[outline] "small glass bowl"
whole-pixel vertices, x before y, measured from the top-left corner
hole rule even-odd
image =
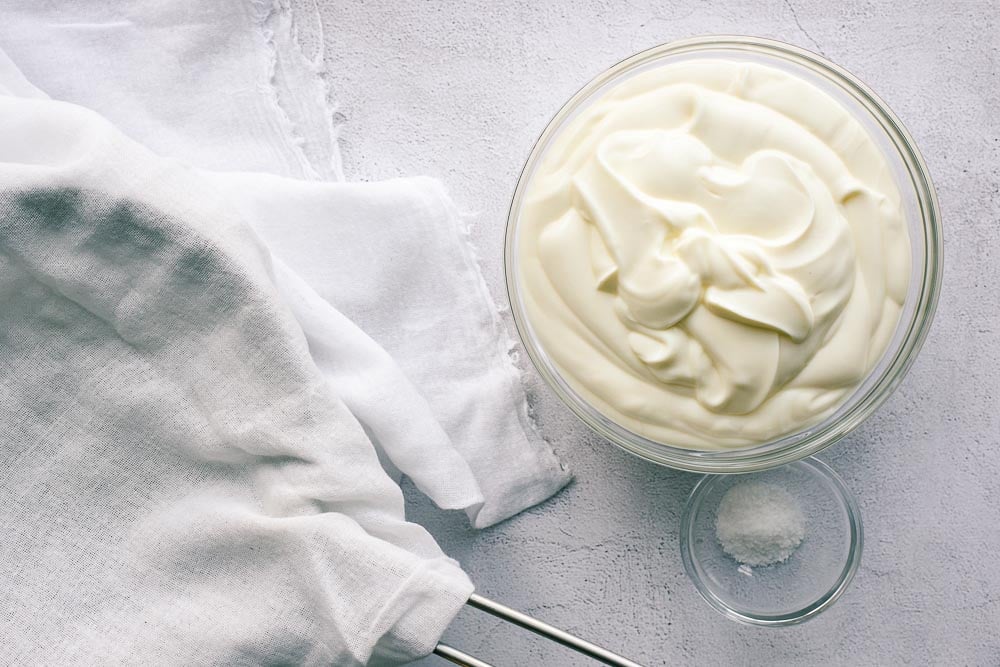
[[[615,445],[646,460],[677,469],[711,473],[741,473],[768,469],[813,455],[847,435],[887,399],[909,369],[928,332],[939,295],[942,271],[942,244],[939,207],[928,170],[913,141],[894,113],[863,83],[842,68],[809,51],[777,41],[745,36],[704,36],[661,45],[628,58],[595,78],[569,100],[550,122],[535,145],[518,180],[508,217],[505,246],[505,276],[511,311],[520,338],[535,368],[564,404],[591,429]],[[522,200],[533,173],[561,130],[584,108],[633,75],[674,62],[715,58],[759,63],[787,71],[815,85],[845,106],[879,145],[896,180],[911,243],[911,272],[909,287],[897,328],[880,361],[853,394],[831,415],[819,423],[771,441],[740,449],[707,451],[693,450],[649,439],[618,424],[594,408],[566,382],[535,335],[524,307],[519,280],[518,225]]]
[[[862,519],[856,501],[841,479],[829,466],[813,457],[771,470],[745,475],[710,475],[703,478],[691,492],[681,519],[680,548],[685,569],[701,596],[714,608],[733,620],[753,625],[782,626],[804,622],[828,608],[843,594],[859,566],[863,545]],[[723,551],[716,537],[715,522],[720,500],[731,487],[748,481],[769,483],[784,489],[796,499],[806,519],[806,533],[802,542],[786,561],[760,567],[741,565]]]

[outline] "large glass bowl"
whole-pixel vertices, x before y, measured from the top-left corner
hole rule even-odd
[[[737,473],[767,469],[813,455],[849,433],[886,400],[910,367],[928,331],[940,289],[942,257],[940,216],[934,189],[925,164],[907,131],[889,108],[868,87],[844,69],[809,51],[776,41],[744,36],[705,36],[664,44],[630,57],[596,77],[566,103],[547,126],[529,155],[516,187],[508,217],[505,247],[505,273],[509,299],[518,333],[532,363],[554,392],[585,424],[612,443],[644,459],[678,469],[712,473]],[[821,422],[775,440],[740,449],[704,451],[681,448],[646,438],[629,430],[597,411],[566,382],[533,332],[523,304],[519,280],[517,242],[522,198],[536,168],[557,135],[581,110],[601,97],[606,91],[638,73],[683,60],[713,58],[755,62],[784,70],[812,83],[842,103],[867,130],[882,151],[896,179],[911,243],[912,265],[909,289],[896,330],[883,356],[867,378],[835,412]]]

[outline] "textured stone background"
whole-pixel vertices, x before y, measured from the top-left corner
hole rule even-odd
[[[670,40],[706,33],[742,33],[778,38],[820,52],[868,82],[905,121],[930,165],[945,218],[945,285],[934,328],[915,367],[889,402],[856,433],[824,454],[860,498],[868,542],[860,572],[842,601],[814,621],[789,629],[748,628],[727,621],[702,602],[683,573],[678,553],[678,513],[697,476],[660,469],[627,456],[586,432],[530,372],[533,399],[543,431],[576,473],[576,482],[555,499],[491,530],[472,532],[462,515],[445,515],[416,499],[409,509],[468,570],[481,592],[653,665],[705,663],[1000,664],[1000,368],[1000,73],[1000,5],[995,0],[883,2],[806,0],[703,2],[498,2],[483,0],[449,4],[317,0],[325,32],[303,38],[324,45],[331,94],[340,102],[344,167],[349,180],[429,173],[445,180],[460,206],[478,212],[473,231],[488,282],[499,302],[503,300],[501,249],[506,211],[518,172],[534,140],[559,106],[593,75],[636,51]],[[445,640],[497,665],[575,665],[584,662],[574,654],[470,610],[460,614]],[[295,10],[316,11],[313,0],[294,0]],[[445,664],[432,656],[420,664]]]

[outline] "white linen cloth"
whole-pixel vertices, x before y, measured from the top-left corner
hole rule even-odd
[[[278,664],[343,665],[404,661],[428,653],[473,586],[423,529],[404,520],[402,494],[380,467],[374,447],[309,354],[309,344],[275,285],[268,254],[224,197],[194,172],[150,154],[91,112],[65,103],[0,95],[0,433],[3,439],[0,473],[0,577],[5,583],[0,605],[0,662],[7,664]],[[342,322],[337,340],[344,351],[374,347]]]
[[[530,423],[524,391],[508,352],[511,346],[463,232],[463,221],[438,181],[424,178],[353,184],[279,179],[268,175],[204,173],[226,193],[274,253],[326,301],[380,344],[415,390],[417,402],[432,413],[416,431],[402,416],[423,411],[384,401],[362,373],[353,404],[341,379],[341,394],[361,421],[382,419],[383,433],[368,430],[379,445],[390,449],[408,439],[410,467],[401,467],[440,507],[465,510],[476,528],[487,527],[551,496],[569,481],[570,475]],[[161,153],[203,168],[260,172],[306,179],[336,176],[341,168],[319,68],[322,52],[306,58],[295,36],[309,31],[308,16],[293,18],[286,2],[178,0],[113,1],[96,6],[65,0],[26,4],[0,0],[0,42],[30,81],[52,97],[99,111],[133,138]],[[400,437],[381,442],[391,422]],[[468,467],[448,465],[456,450]],[[316,351],[327,345],[314,333],[309,340]],[[472,488],[479,487],[482,497],[473,501]]]
[[[565,484],[569,476],[528,423],[524,398],[498,319],[461,231],[462,221],[439,184],[431,179],[405,179],[379,184],[308,183],[265,175],[194,171],[154,156],[89,111],[45,99],[0,50],[0,455],[0,515],[6,534],[0,549],[0,575],[8,587],[0,605],[0,661],[18,664],[394,664],[427,654],[472,588],[468,579],[421,528],[404,521],[400,491],[380,468],[373,439],[389,469],[405,473],[441,507],[466,510],[476,527],[489,525],[549,496]],[[28,62],[33,82],[68,99],[93,105],[161,152],[205,168],[249,169],[305,178],[338,175],[334,137],[320,89],[303,90],[314,66],[297,51],[285,5],[147,1],[102,4],[98,18],[81,3],[55,2],[1,7],[0,41]],[[247,228],[254,227],[275,249],[274,258]]]

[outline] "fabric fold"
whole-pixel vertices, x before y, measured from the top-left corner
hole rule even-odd
[[[301,181],[264,174],[214,172],[206,174],[237,206],[271,251],[320,297],[353,322],[387,351],[430,407],[456,451],[466,460],[485,502],[466,508],[474,526],[482,529],[550,497],[569,481],[570,475],[531,423],[519,374],[507,352],[514,344],[508,340],[463,233],[463,220],[438,181],[420,177],[373,183],[334,183]],[[439,474],[422,473],[423,489],[445,489],[461,478],[460,470],[438,467]],[[289,285],[289,299],[296,288]]]
[[[396,468],[411,478],[417,487],[443,509],[477,509],[483,505],[483,496],[466,460],[456,451],[447,435],[433,416],[427,402],[416,391],[387,353],[345,317],[321,298],[279,259],[275,259],[274,274],[279,292],[303,329],[312,358],[329,382],[338,388],[338,394]]]

